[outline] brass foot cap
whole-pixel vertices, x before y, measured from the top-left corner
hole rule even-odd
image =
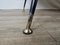
[[[29,35],[33,33],[34,32],[30,29],[27,29],[23,30],[23,33],[27,35]]]

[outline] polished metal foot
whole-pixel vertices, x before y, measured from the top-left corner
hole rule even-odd
[[[33,33],[34,32],[30,29],[27,29],[23,30],[23,33],[27,35],[29,35]]]

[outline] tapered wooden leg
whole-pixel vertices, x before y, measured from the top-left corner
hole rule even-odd
[[[33,5],[33,0],[31,0],[30,11],[29,9],[29,14],[30,16],[32,11]]]
[[[27,0],[24,1],[23,12],[25,9],[25,8]]]
[[[31,13],[29,17],[28,22],[26,28],[23,32],[23,33],[28,35],[33,33],[32,29],[30,28],[32,23],[33,18],[35,11],[38,0],[34,0],[34,2],[33,6],[31,10]]]

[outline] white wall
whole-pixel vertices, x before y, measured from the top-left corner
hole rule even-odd
[[[0,9],[22,9],[23,8],[24,0],[0,0]],[[60,0],[38,0],[37,10],[38,9],[49,9],[56,8],[60,8]],[[26,9],[29,9],[31,0],[28,0],[27,2]]]

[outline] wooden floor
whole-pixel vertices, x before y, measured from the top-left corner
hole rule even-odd
[[[27,22],[28,16],[28,12],[27,11],[23,12],[22,10],[0,10],[0,45],[60,45],[60,12],[56,11],[42,11],[38,10],[40,11],[36,11],[33,21],[31,28],[32,28],[33,32],[33,34],[29,35],[27,35],[23,34],[23,30],[25,29]]]

